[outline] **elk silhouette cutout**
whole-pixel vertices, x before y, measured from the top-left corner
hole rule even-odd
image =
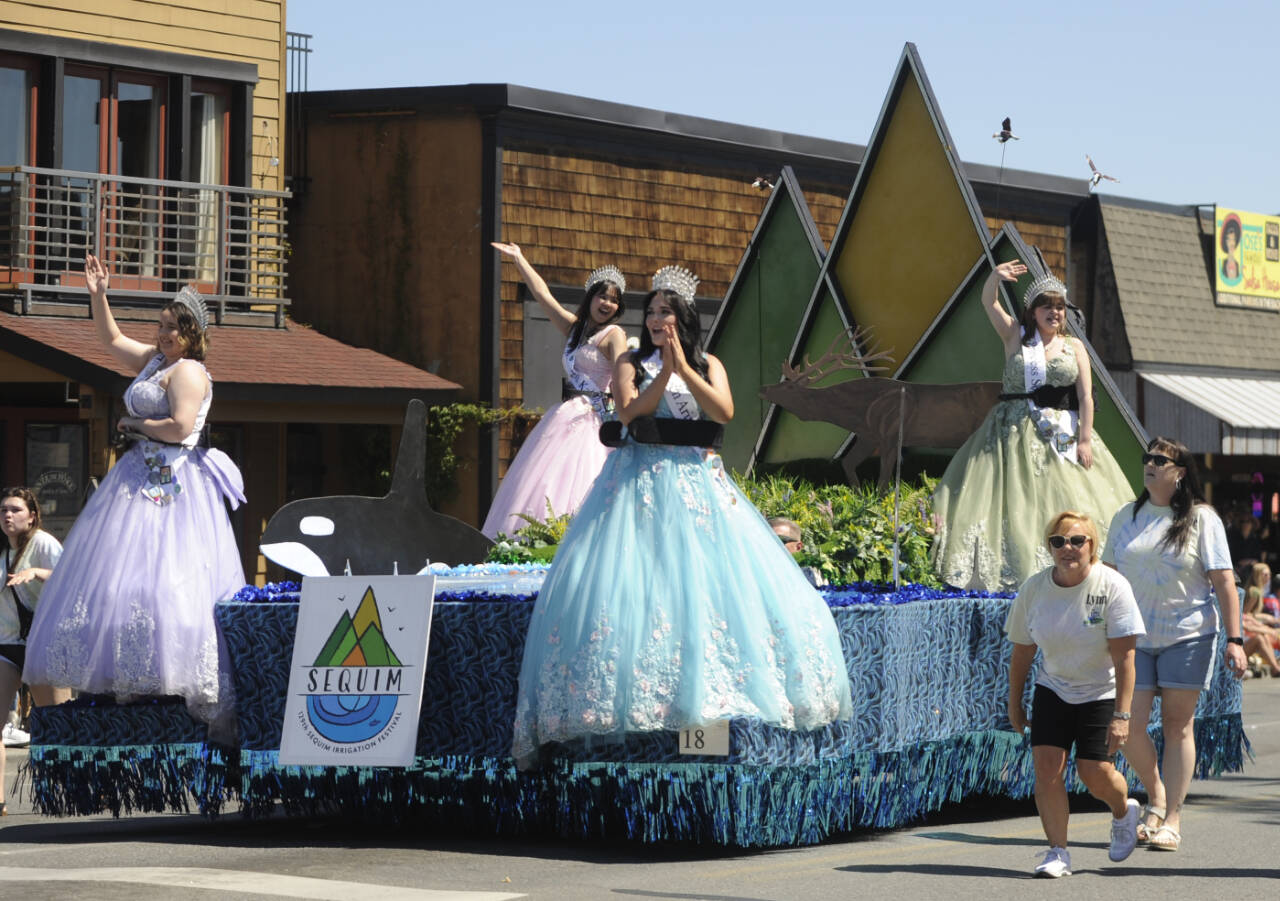
[[[872,348],[861,354],[857,348],[869,335],[863,328],[837,336],[823,355],[814,363],[806,357],[802,368],[783,364],[783,381],[761,388],[761,396],[803,420],[829,422],[856,435],[856,442],[840,461],[851,485],[858,486],[857,466],[878,450],[880,457],[878,489],[885,492],[902,447],[959,448],[982,422],[1001,392],[1001,382],[991,381],[948,384],[920,384],[871,375],[889,368],[883,362],[893,353]],[[823,387],[810,386],[837,371],[860,371],[867,376]]]

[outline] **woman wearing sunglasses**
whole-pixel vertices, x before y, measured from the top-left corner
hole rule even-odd
[[[1028,273],[1027,266],[1016,260],[997,265],[983,287],[982,302],[989,320],[1004,347],[1003,393],[982,424],[953,456],[934,492],[934,509],[940,524],[932,549],[936,573],[948,584],[1014,592],[1026,579],[1051,563],[1039,538],[1043,522],[1067,507],[1089,513],[1102,528],[1122,505],[1133,498],[1133,490],[1113,455],[1093,428],[1094,410],[1090,356],[1081,341],[1069,334],[1067,289],[1061,281],[1046,273],[1026,287],[1020,319],[1013,316],[999,300],[998,283],[1013,284]]]
[[[1114,570],[1098,565],[1098,526],[1085,514],[1067,510],[1052,518],[1045,532],[1045,542],[1054,564],[1024,582],[1010,609],[1004,629],[1013,646],[1010,665],[1008,711],[1011,726],[1017,733],[1030,726],[1037,807],[1050,848],[1033,873],[1037,878],[1070,875],[1072,862],[1066,849],[1069,806],[1063,771],[1074,743],[1078,776],[1089,791],[1109,807],[1113,815],[1109,856],[1112,861],[1123,861],[1134,850],[1140,807],[1128,797],[1126,782],[1110,760],[1128,737],[1136,641],[1145,628],[1128,581]],[[1043,661],[1035,686],[1029,723],[1023,706],[1025,683],[1038,647]]]
[[[1184,444],[1157,436],[1143,456],[1144,490],[1137,500],[1121,508],[1112,521],[1102,559],[1130,580],[1148,632],[1139,642],[1135,658],[1136,675],[1131,736],[1123,751],[1142,782],[1149,798],[1139,830],[1139,840],[1158,850],[1175,851],[1180,847],[1180,816],[1195,764],[1194,715],[1200,692],[1210,684],[1219,632],[1225,630],[1224,651],[1228,668],[1239,679],[1247,666],[1241,634],[1240,608],[1224,526],[1204,497],[1196,462]],[[1162,698],[1163,759],[1160,763],[1146,727],[1157,690]]]

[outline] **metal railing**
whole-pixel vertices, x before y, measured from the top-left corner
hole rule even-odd
[[[229,312],[274,313],[274,324],[281,327],[289,301],[286,294],[287,230],[287,192],[21,166],[0,168],[0,293],[19,298],[18,312],[30,313],[34,301],[84,301],[87,296],[82,269],[87,251],[105,260],[111,272],[111,294],[116,301],[164,302],[183,284],[196,284],[219,323]]]
[[[308,134],[304,101],[308,89],[311,34],[287,32],[288,79],[286,99],[287,107],[286,174],[287,184],[296,196],[304,193],[309,182],[307,160],[307,140]]]

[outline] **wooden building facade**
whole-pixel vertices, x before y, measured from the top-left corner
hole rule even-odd
[[[137,110],[144,98],[155,105],[143,114],[171,124],[144,165],[151,167],[147,177],[199,182],[220,180],[203,177],[186,142],[207,140],[225,145],[227,158],[216,162],[226,175],[223,183],[284,190],[281,141],[284,131],[286,83],[285,0],[97,0],[80,11],[55,0],[0,0],[0,28],[14,32],[0,37],[0,66],[30,72],[28,86],[39,104],[45,96],[65,112],[39,121],[32,136],[36,145],[34,159],[0,159],[0,165],[26,164],[71,169],[85,147],[72,145],[70,138],[84,135],[87,127],[76,123],[66,105],[97,87],[102,102],[118,116],[121,101]],[[201,134],[203,119],[225,121],[225,133],[206,137]],[[67,75],[78,81],[68,90]]]
[[[209,370],[214,386],[210,440],[232,456],[244,473],[248,503],[233,516],[247,577],[257,581],[282,576],[258,554],[258,540],[269,517],[287,500],[324,494],[381,493],[408,399],[448,402],[459,386],[366,348],[356,347],[292,322],[284,262],[289,252],[284,138],[286,42],[284,0],[100,0],[80,10],[49,0],[0,0],[0,471],[5,483],[35,486],[52,532],[64,536],[82,507],[88,491],[115,461],[115,425],[132,373],[122,370],[96,338],[81,272],[86,251],[104,258],[112,274],[110,301],[123,330],[140,341],[155,341],[156,310],[183,284],[195,283],[211,308]]]

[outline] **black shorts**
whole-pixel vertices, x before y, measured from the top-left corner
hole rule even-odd
[[[0,644],[0,658],[7,660],[11,663],[21,672],[23,668],[25,659],[25,644]]]
[[[1116,702],[1112,699],[1074,704],[1066,703],[1052,690],[1040,685],[1035,685],[1031,716],[1031,744],[1058,747],[1070,752],[1073,742],[1076,747],[1076,759],[1105,761],[1112,759],[1107,750],[1107,737]]]

